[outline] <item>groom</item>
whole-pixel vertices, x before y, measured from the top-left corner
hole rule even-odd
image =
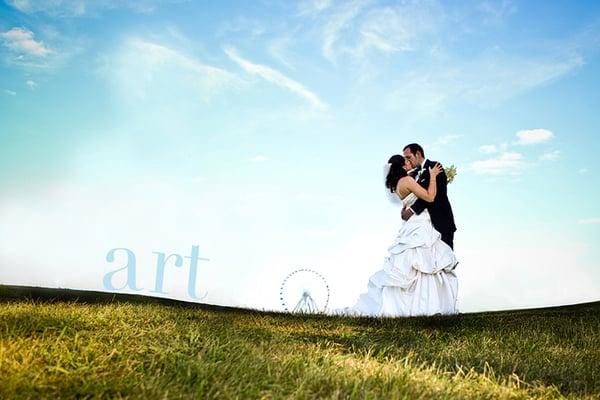
[[[441,239],[453,249],[453,239],[456,228],[452,211],[447,195],[447,178],[445,172],[443,171],[436,177],[437,193],[433,202],[429,202],[419,199],[410,207],[402,210],[402,219],[407,220],[414,214],[419,215],[424,209],[428,209],[430,214],[433,227],[441,234]],[[415,178],[421,186],[427,189],[430,181],[430,177],[428,168],[433,167],[436,163],[425,158],[424,151],[420,145],[414,143],[406,146],[403,150],[404,158],[408,160],[412,167],[418,171]]]

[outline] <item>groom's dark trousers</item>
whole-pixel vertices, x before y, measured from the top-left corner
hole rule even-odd
[[[441,233],[441,239],[453,249],[453,239],[456,228],[452,211],[447,195],[447,177],[444,171],[437,175],[436,182],[437,187],[435,200],[430,203],[423,200],[419,199],[410,207],[416,215],[420,214],[424,209],[428,209],[431,218],[432,224],[437,231]],[[421,176],[417,182],[427,190],[430,181],[429,168],[434,166],[437,163],[426,159]]]

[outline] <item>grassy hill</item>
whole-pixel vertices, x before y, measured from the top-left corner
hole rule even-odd
[[[454,398],[600,398],[600,302],[544,309],[471,314],[446,317],[387,319],[295,315],[230,308],[193,305],[173,301],[68,291],[19,288],[0,286],[0,398],[207,398]]]

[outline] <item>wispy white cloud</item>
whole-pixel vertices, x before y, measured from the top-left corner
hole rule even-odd
[[[434,145],[445,145],[456,141],[462,137],[464,135],[448,134],[437,139],[434,143]]]
[[[123,97],[135,101],[143,99],[156,99],[154,91],[160,92],[160,98],[164,98],[166,93],[172,93],[179,90],[189,90],[202,100],[207,101],[214,95],[227,88],[240,86],[242,82],[237,76],[221,68],[209,65],[197,59],[165,45],[152,42],[138,38],[128,38],[118,50],[111,54],[100,56],[98,63],[98,73],[108,80],[114,82],[114,87]]]
[[[287,49],[293,42],[292,35],[287,33],[286,35],[276,38],[270,41],[267,46],[268,51],[271,56],[278,61],[290,69],[295,69],[288,57],[285,53]]]
[[[431,147],[433,150],[437,150],[444,147],[452,144],[456,142],[461,139],[463,135],[452,134],[449,134],[442,136],[433,141]]]
[[[439,30],[442,25],[443,13],[436,1],[414,3],[408,2],[391,7],[378,7],[368,11],[361,20],[358,30],[358,38],[356,44],[342,49],[348,53],[360,59],[368,57],[374,52],[389,54],[416,50],[429,38]]]
[[[533,129],[531,130],[523,130],[516,133],[518,139],[514,144],[521,145],[528,145],[537,144],[548,140],[554,137],[554,133],[548,130],[544,129]]]
[[[336,50],[334,46],[338,40],[341,32],[349,26],[352,21],[367,4],[363,1],[356,1],[344,3],[343,7],[331,15],[328,16],[328,20],[323,29],[323,38],[322,51],[324,55],[329,61],[334,62],[336,61]]]
[[[576,53],[565,54],[561,49],[549,50],[548,54],[538,55],[525,54],[517,55],[496,48],[481,52],[478,56],[467,59],[448,57],[439,60],[428,58],[419,66],[398,75],[389,96],[388,106],[393,109],[402,109],[409,113],[414,113],[427,116],[438,113],[451,102],[463,101],[483,108],[496,106],[514,97],[543,86],[564,76],[583,65],[583,57]],[[405,101],[407,95],[410,95],[411,101]]]
[[[304,98],[313,106],[318,109],[323,110],[327,108],[327,105],[315,94],[296,81],[284,75],[280,72],[270,67],[258,64],[255,64],[241,57],[234,48],[228,47],[223,50],[229,57],[247,72],[251,74],[256,75],[269,82],[286,89]]]
[[[106,10],[122,8],[141,13],[151,13],[157,9],[161,4],[170,4],[180,2],[183,0],[7,0],[6,2],[14,8],[24,13],[30,14],[35,13],[43,13],[53,17],[80,17],[96,13],[102,10]]]
[[[556,150],[548,152],[542,154],[539,158],[542,161],[555,161],[559,159],[560,157],[561,152],[559,150]]]
[[[502,23],[505,19],[514,14],[518,11],[518,7],[513,1],[509,0],[496,1],[492,2],[487,0],[482,2],[477,6],[478,10],[482,12],[484,21],[485,23],[496,24]]]
[[[468,168],[470,170],[477,174],[492,175],[502,175],[507,174],[514,175],[519,174],[521,170],[526,166],[522,154],[515,152],[504,152],[493,158],[475,161],[470,164]]]
[[[17,93],[14,91],[7,89],[5,89],[4,92],[7,95],[11,96],[15,96]]]
[[[402,51],[409,51],[413,49],[411,41],[416,33],[406,26],[406,16],[390,8],[386,8],[372,11],[362,25],[360,29],[360,38],[355,48],[347,50],[352,54],[358,57],[365,57],[370,50],[378,51],[384,53],[392,53]]]
[[[41,42],[34,39],[34,33],[28,29],[16,27],[0,34],[4,41],[4,45],[13,51],[37,57],[44,57],[53,52]]]
[[[588,169],[586,168],[580,168],[578,172],[581,174],[587,173],[588,171]]]
[[[211,80],[214,82],[218,82],[232,78],[233,75],[222,69],[205,64],[178,51],[163,45],[139,39],[132,39],[128,42],[131,47],[139,52],[137,56],[142,54],[146,56],[146,60],[156,64],[162,64],[172,62],[185,69],[187,69]]]
[[[437,113],[441,109],[448,100],[454,90],[438,82],[436,77],[421,73],[421,71],[410,71],[402,76],[397,84],[391,84],[389,93],[385,97],[385,107],[391,110],[399,110],[412,117],[422,117]]]
[[[223,36],[228,34],[235,33],[244,32],[244,34],[249,34],[255,37],[259,36],[265,33],[266,29],[265,25],[261,22],[257,20],[242,16],[238,16],[231,19],[222,24],[217,33],[217,36]]]
[[[590,218],[586,219],[580,219],[578,222],[578,224],[586,224],[595,225],[600,224],[600,218]]]
[[[298,3],[298,15],[303,16],[313,16],[320,13],[329,8],[332,4],[332,0],[303,0]]]
[[[35,82],[32,80],[27,80],[25,83],[29,90],[35,90],[35,89],[37,86],[36,82]]]
[[[394,5],[380,5],[368,0],[357,0],[350,2],[343,2],[338,6],[329,7],[326,12],[322,13],[322,33],[323,37],[322,46],[322,52],[325,58],[336,64],[340,56],[346,55],[361,62],[367,62],[370,56],[377,53],[387,55],[399,52],[412,51],[421,46],[433,34],[437,32],[443,23],[443,11],[437,1],[414,2],[409,1]]]
[[[496,153],[498,150],[496,145],[490,144],[488,145],[483,145],[479,147],[480,152],[489,154],[494,153]]]
[[[484,53],[474,62],[466,65],[462,70],[472,77],[464,76],[459,77],[467,84],[460,94],[472,102],[480,102],[484,105],[494,105],[502,102],[514,96],[544,85],[567,74],[573,70],[583,65],[583,59],[580,55],[565,54],[559,49],[552,50],[550,54],[538,56],[510,54],[499,49],[494,49]]]
[[[169,36],[170,36],[183,46],[187,48],[194,48],[198,41],[194,41],[183,33],[177,26],[173,25],[168,25],[165,29]]]

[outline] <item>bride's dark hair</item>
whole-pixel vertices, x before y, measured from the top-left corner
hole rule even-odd
[[[387,174],[385,183],[386,187],[390,189],[390,192],[394,193],[398,182],[400,178],[407,176],[407,172],[404,168],[405,160],[403,156],[399,155],[393,155],[388,161],[391,165],[388,174]]]

